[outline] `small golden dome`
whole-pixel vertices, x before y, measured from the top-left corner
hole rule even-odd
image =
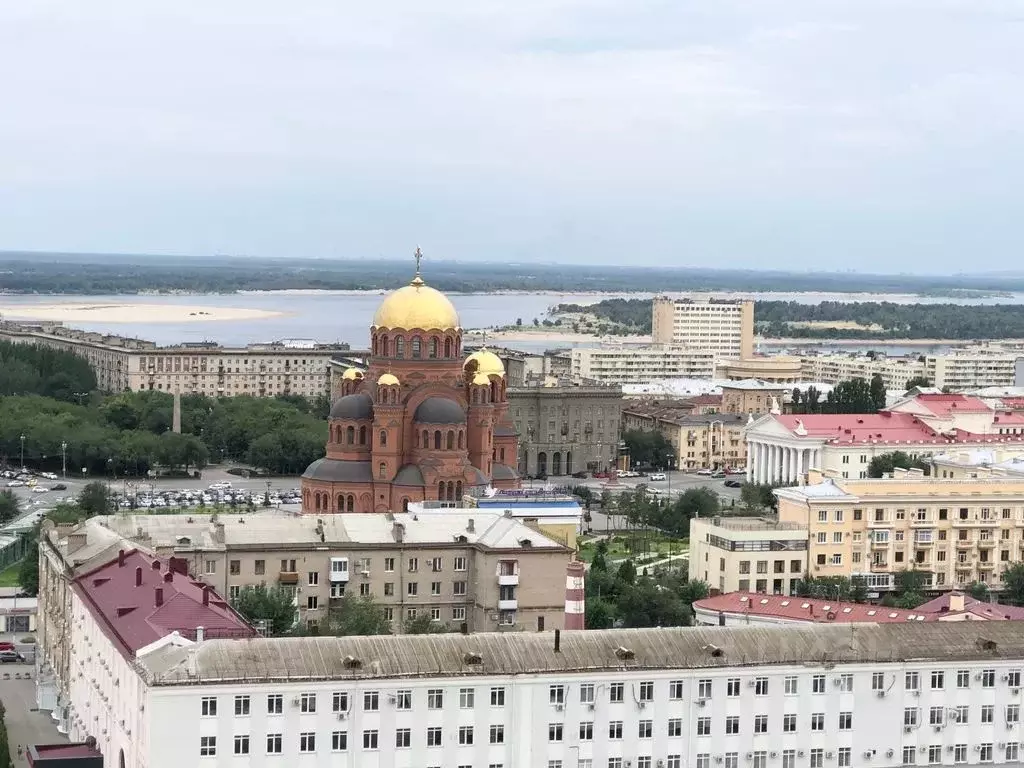
[[[468,356],[463,365],[463,370],[466,371],[472,368],[475,373],[479,374],[505,376],[505,371],[504,366],[500,358],[492,352],[485,348],[475,352]],[[471,365],[475,362],[476,366]]]
[[[486,374],[482,373],[476,373],[473,378],[472,384],[475,385],[490,386],[490,379]]]
[[[399,379],[391,373],[384,373],[378,378],[377,383],[380,386],[400,385]]]
[[[426,285],[417,274],[411,284],[398,289],[387,296],[376,311],[373,323],[375,327],[393,329],[453,330],[460,327],[458,314],[451,302],[443,293]]]
[[[342,379],[345,380],[353,380],[357,381],[363,379],[363,372],[356,368],[350,367],[343,372]]]

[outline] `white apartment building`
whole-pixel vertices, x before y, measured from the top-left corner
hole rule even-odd
[[[926,375],[924,363],[919,361],[917,357],[888,357],[881,355],[873,358],[861,355],[835,353],[831,354],[809,355],[801,357],[803,376],[806,380],[823,382],[834,384],[856,378],[871,380],[876,373],[881,376],[886,389],[901,392],[905,390],[907,381],[913,378]]]
[[[112,649],[108,636],[84,617],[80,627],[73,739],[95,734],[107,759],[123,768],[197,766],[347,766],[362,768],[659,768],[850,768],[856,766],[1017,764],[1020,757],[1024,636],[1014,622],[903,623],[836,626],[683,628],[471,635],[328,637],[236,640],[169,637],[125,658]]]
[[[156,390],[213,396],[251,395],[259,397],[292,394],[310,397],[330,394],[330,360],[336,355],[348,354],[348,345],[325,345],[303,340],[289,340],[234,348],[221,346],[211,342],[187,343],[166,347],[157,346],[154,342],[68,328],[58,323],[30,323],[0,321],[0,340],[37,345],[73,353],[87,360],[96,375],[98,388],[108,392]]]
[[[703,296],[694,298],[676,299],[665,297],[655,297],[652,307],[652,339],[655,343],[677,345],[693,350],[710,351],[718,358],[746,359],[753,356],[754,302],[747,300],[725,300]]]
[[[571,350],[571,377],[576,381],[587,379],[607,384],[643,384],[659,379],[710,379],[714,376],[717,353],[711,350],[703,350],[668,344],[653,344],[640,346],[616,345],[588,348],[575,348]]]

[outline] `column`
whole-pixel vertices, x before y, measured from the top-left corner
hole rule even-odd
[[[789,456],[788,469],[788,482],[793,483],[797,480],[796,466],[796,461],[797,449],[793,448],[789,448],[788,451]]]
[[[768,463],[768,474],[766,480],[766,482],[770,484],[775,482],[777,471],[777,467],[779,455],[779,445],[770,445],[770,459]]]
[[[802,483],[802,480],[805,469],[804,468],[804,449],[800,449],[797,453],[797,468],[798,482]]]
[[[779,478],[778,482],[782,483],[786,482],[788,474],[788,466],[789,448],[781,445],[780,450],[780,460]]]
[[[757,484],[763,484],[766,482],[769,460],[770,462],[770,444],[762,444],[760,447],[760,458],[758,468]]]
[[[753,466],[755,453],[757,444],[749,441],[747,443],[746,472],[746,482],[750,483],[753,478]]]

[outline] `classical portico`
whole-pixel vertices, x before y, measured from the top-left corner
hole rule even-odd
[[[799,484],[809,469],[822,469],[825,440],[821,437],[809,436],[799,420],[792,430],[780,424],[775,415],[768,415],[749,424],[745,433],[747,444],[747,481],[762,484]]]

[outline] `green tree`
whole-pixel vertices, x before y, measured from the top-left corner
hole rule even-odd
[[[983,582],[975,581],[968,585],[965,590],[966,593],[977,600],[986,602],[990,601],[991,593],[988,585]]]
[[[615,607],[611,602],[603,598],[597,597],[592,597],[586,599],[585,610],[585,625],[587,629],[608,629],[613,627],[615,619]]]
[[[20,500],[10,489],[5,489],[0,492],[0,525],[4,525],[17,518],[20,514]]]
[[[919,458],[915,458],[902,451],[883,454],[873,457],[868,466],[868,476],[872,478],[879,478],[892,473],[895,468],[909,469],[914,468],[922,469],[926,475],[930,474],[930,465],[925,461]]]
[[[94,481],[87,484],[80,493],[77,499],[77,505],[80,511],[87,517],[111,513],[114,509],[112,495],[106,483],[101,481]]]
[[[740,489],[740,500],[743,505],[752,509],[764,509],[777,510],[777,499],[773,492],[777,486],[770,484],[761,484],[748,482],[744,482]]]
[[[794,592],[797,596],[832,600],[862,602],[866,601],[867,595],[862,583],[853,581],[845,576],[830,576],[820,577],[806,576],[797,582]]]
[[[931,381],[925,376],[916,376],[907,380],[905,387],[908,390],[920,387],[924,388],[931,387]]]
[[[637,573],[636,568],[632,560],[627,559],[622,562],[619,567],[616,575],[618,580],[624,584],[628,585],[632,585],[636,580]]]
[[[432,620],[428,614],[423,613],[412,619],[407,619],[404,624],[403,631],[406,634],[437,634],[454,632],[458,630],[451,627],[445,623]]]
[[[664,468],[667,464],[668,460],[673,456],[674,450],[670,442],[661,432],[654,430],[630,430],[623,433],[622,438],[625,443],[633,466]]]
[[[1001,595],[1001,600],[1013,605],[1020,606],[1024,605],[1024,562],[1017,562],[1008,566],[1004,572],[1002,578],[1004,588]]]
[[[38,543],[37,539],[33,539],[32,545],[20,563],[18,574],[18,582],[22,590],[30,596],[36,596],[38,593],[39,579],[39,560]]]
[[[369,596],[357,597],[346,594],[329,613],[326,633],[338,636],[390,634],[391,626],[385,615],[383,608]]]
[[[606,556],[608,548],[607,541],[602,538],[595,547],[595,552],[591,561],[590,572],[599,571],[603,572],[607,570]]]
[[[879,409],[871,386],[865,379],[858,377],[850,380],[838,382],[827,396],[822,411],[826,413],[843,414],[852,414],[875,413]],[[884,406],[884,386],[882,398]]]
[[[710,594],[710,587],[706,582],[697,580],[688,581],[679,588],[678,593],[680,598],[684,604],[689,606],[693,603],[698,600],[706,599]]]
[[[233,607],[251,623],[255,625],[265,621],[268,634],[275,636],[285,634],[294,627],[296,619],[295,599],[291,591],[281,587],[268,587],[264,585],[243,587],[232,603]]]
[[[875,373],[871,379],[869,387],[870,395],[873,406],[873,411],[877,411],[886,407],[886,389],[882,377],[879,373]]]
[[[7,728],[5,720],[6,712],[2,701],[0,701],[0,768],[15,768],[10,755],[10,746]]]

